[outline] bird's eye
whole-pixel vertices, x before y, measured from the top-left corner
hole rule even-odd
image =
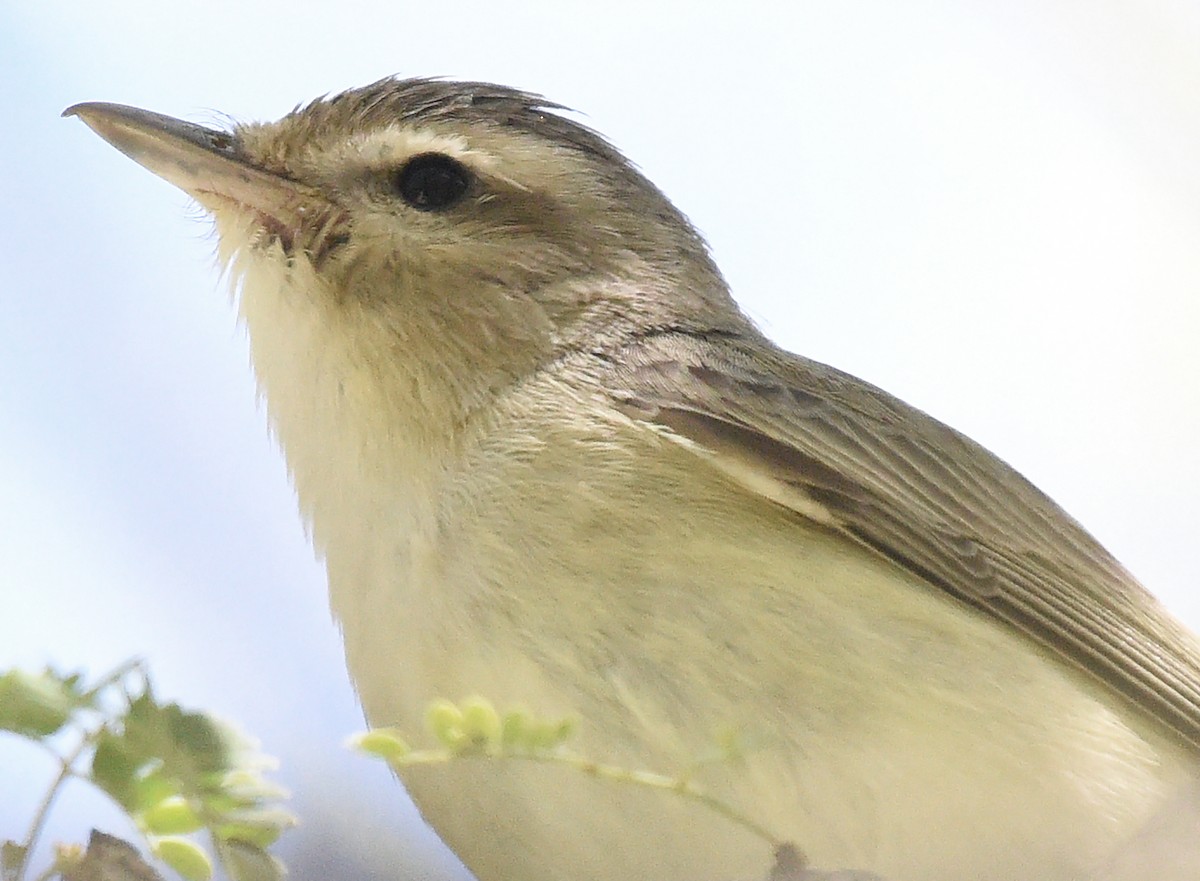
[[[420,211],[436,211],[452,206],[464,196],[470,184],[470,173],[464,165],[452,158],[440,153],[428,153],[413,156],[394,174],[393,183],[395,190],[408,205]]]

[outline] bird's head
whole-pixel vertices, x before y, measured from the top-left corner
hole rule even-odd
[[[276,122],[241,125],[225,133],[139,110],[108,104],[82,104],[69,109],[120,150],[193,196],[215,219],[222,258],[238,281],[259,373],[274,406],[273,373],[298,359],[321,362],[323,370],[345,378],[362,373],[407,407],[426,399],[466,412],[544,364],[576,350],[599,350],[655,328],[711,329],[741,322],[699,235],[668,199],[605,140],[538,96],[488,84],[391,79],[302,106]]]

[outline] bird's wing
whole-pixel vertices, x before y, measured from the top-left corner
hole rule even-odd
[[[658,426],[708,452],[710,461],[761,495],[823,522],[896,562],[964,602],[1015,627],[1132,700],[1200,749],[1200,645],[1105,549],[1057,505],[1001,460],[959,433],[869,384],[829,367],[775,349],[764,362],[760,340],[751,349],[747,341],[734,335],[663,332],[639,339],[617,357],[609,391],[625,414]]]

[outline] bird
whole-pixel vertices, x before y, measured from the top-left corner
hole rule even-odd
[[[698,786],[794,845],[812,871],[868,872],[887,881],[1079,881],[1107,877],[1195,782],[1200,751],[1200,644],[1076,520],[1003,461],[949,426],[858,378],[775,346],[738,307],[700,232],[613,144],[540,95],[488,83],[394,77],[302,104],[279,120],[213,129],[124,105],[85,102],[63,111],[195,200],[214,220],[218,255],[233,281],[270,427],[283,450],[303,518],[327,569],[331,607],[342,632],[348,668],[370,725],[419,729],[430,701],[474,694],[550,717],[574,715],[582,752],[622,767],[685,771]],[[404,770],[402,780],[426,819],[481,881],[730,881],[767,876],[773,854],[748,830],[685,800],[535,763],[471,761]],[[1186,837],[1154,878],[1200,878],[1200,837]],[[702,762],[720,730],[750,745],[731,761]]]

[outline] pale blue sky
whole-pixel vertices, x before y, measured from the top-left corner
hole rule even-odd
[[[0,159],[0,556],[8,570],[0,595],[0,666],[51,660],[97,671],[134,652],[149,659],[165,694],[240,720],[278,756],[308,822],[292,838],[318,860],[296,869],[299,881],[322,878],[341,850],[381,861],[423,860],[430,845],[383,769],[341,752],[340,739],[360,726],[314,561],[256,399],[244,340],[213,265],[208,226],[182,196],[58,113],[79,100],[112,100],[202,121],[277,117],[298,102],[395,73],[480,78],[527,88],[579,109],[672,196],[706,234],[740,301],[780,343],[868,378],[976,437],[1056,497],[1193,626],[1200,625],[1200,560],[1195,551],[1200,513],[1200,185],[1200,2],[1066,2],[1062,0],[682,4],[456,3],[15,3],[0,6],[0,77],[8,84]],[[0,741],[0,832],[9,835],[44,766]],[[98,802],[70,801],[56,835],[79,835]]]

